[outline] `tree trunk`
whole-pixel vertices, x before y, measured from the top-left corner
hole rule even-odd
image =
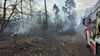
[[[6,14],[6,4],[7,0],[4,0],[4,4],[3,13],[2,23],[1,26],[0,33],[3,32],[4,28],[3,30],[5,24]]]

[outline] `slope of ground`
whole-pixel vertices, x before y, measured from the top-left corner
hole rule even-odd
[[[17,38],[13,38],[1,39],[0,42],[0,56],[89,56],[89,53],[87,48],[86,47],[85,42],[84,42],[82,37],[80,33],[78,33],[72,36],[70,35],[59,36],[55,36],[57,37],[51,40],[49,40],[37,37],[29,37],[19,38],[21,37]]]

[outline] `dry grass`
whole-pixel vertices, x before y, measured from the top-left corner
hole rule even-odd
[[[14,39],[11,38],[7,39],[7,37],[4,41],[4,39],[0,41],[0,56],[28,56],[37,55],[44,51],[44,47],[46,46],[47,42],[47,40],[42,38],[36,37],[25,37],[21,38],[23,37],[19,37]]]
[[[0,43],[0,56],[89,56],[87,50],[86,52],[87,48],[85,46],[84,41],[83,43],[82,36],[79,34],[74,35],[76,36],[59,36],[56,38],[48,41],[48,40],[42,38],[36,37],[22,37],[10,38],[4,39],[2,40],[1,38]]]
[[[23,44],[27,43],[28,44],[33,45],[33,43],[37,43],[37,44],[41,43],[39,44],[44,43],[47,41],[45,39],[36,37],[26,37],[24,38],[17,38],[15,39],[15,43],[20,45]]]

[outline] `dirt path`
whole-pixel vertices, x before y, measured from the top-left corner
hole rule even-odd
[[[58,52],[57,54],[56,51],[52,52],[56,54],[53,56],[90,56],[89,51],[90,50],[86,48],[86,45],[83,39],[83,35],[82,37],[81,34],[77,34],[73,36],[61,36],[55,39],[53,43],[53,48],[59,51]]]

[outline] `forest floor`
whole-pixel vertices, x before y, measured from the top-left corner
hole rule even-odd
[[[69,35],[55,36],[57,37],[51,40],[38,37],[24,37],[10,38],[11,37],[0,39],[0,56],[91,56],[90,53],[89,49],[86,47],[86,44],[83,37],[80,33],[78,33],[74,35]]]

